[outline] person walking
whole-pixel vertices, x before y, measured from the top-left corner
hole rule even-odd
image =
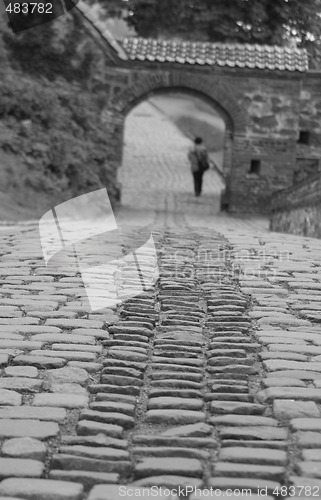
[[[195,196],[198,197],[201,195],[202,189],[203,176],[204,172],[210,168],[208,157],[208,153],[204,144],[202,138],[198,137],[194,141],[194,146],[189,152],[188,157],[191,165],[191,169],[194,180],[194,184]]]

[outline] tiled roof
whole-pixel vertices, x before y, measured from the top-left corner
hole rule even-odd
[[[222,66],[245,68],[253,68],[273,70],[278,70],[299,71],[303,72],[308,70],[308,57],[307,50],[288,47],[284,47],[250,44],[241,44],[219,43],[161,40],[147,39],[137,37],[123,38],[121,43],[130,60],[165,62],[170,62],[184,64]]]
[[[221,66],[245,68],[253,68],[273,70],[299,71],[303,72],[309,70],[307,50],[288,47],[269,46],[265,45],[198,42],[148,39],[137,37],[127,37],[118,42],[106,28],[105,23],[97,19],[92,7],[83,0],[72,0],[75,4],[75,11],[79,13],[85,21],[92,35],[96,41],[103,45],[107,53],[115,63],[129,60],[144,61],[170,62],[183,64]]]

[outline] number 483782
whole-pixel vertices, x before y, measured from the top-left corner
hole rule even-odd
[[[52,3],[35,3],[37,2],[29,3],[21,3],[15,2],[17,3],[9,3],[7,7],[6,6],[6,11],[12,14],[53,14],[53,7]]]

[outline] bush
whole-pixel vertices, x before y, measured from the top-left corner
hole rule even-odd
[[[1,190],[16,189],[32,191],[35,197],[25,196],[29,200],[45,194],[48,205],[59,203],[82,193],[105,187],[114,201],[116,191],[110,170],[106,162],[107,150],[104,128],[101,118],[101,96],[97,95],[93,96],[76,85],[60,79],[52,83],[44,78],[39,79],[8,68],[0,80],[0,124],[2,132],[0,136],[0,150],[3,161],[9,155],[13,155],[15,160],[6,170],[6,178],[1,180]]]

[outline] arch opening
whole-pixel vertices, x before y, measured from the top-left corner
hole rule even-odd
[[[118,177],[121,187],[121,201],[123,206],[134,208],[154,208],[161,210],[170,204],[173,211],[186,212],[200,209],[209,213],[218,213],[222,205],[222,194],[225,188],[225,177],[230,171],[232,157],[233,123],[227,112],[217,103],[200,92],[180,87],[174,88],[154,89],[131,101],[123,110],[125,117],[123,132],[123,147],[121,165],[118,171]],[[216,166],[204,174],[202,196],[196,200],[194,194],[193,178],[187,153],[193,146],[193,141],[196,136],[202,137],[208,151],[210,160]]]

